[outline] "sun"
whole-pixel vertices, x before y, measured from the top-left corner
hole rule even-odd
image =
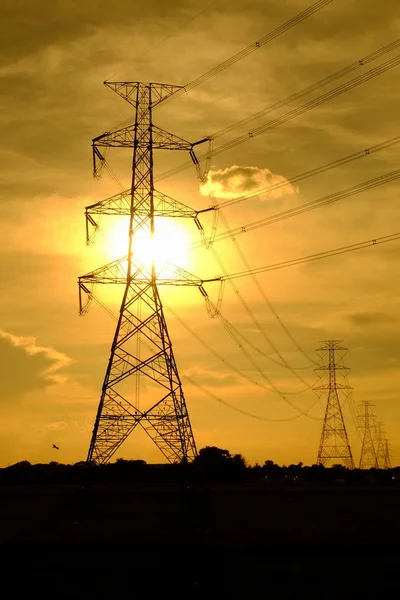
[[[187,248],[190,242],[189,236],[182,225],[176,224],[176,220],[165,218],[155,218],[155,232],[152,238],[145,230],[140,230],[134,235],[133,242],[133,259],[146,267],[150,267],[154,263],[158,270],[168,263],[172,263],[184,269],[188,268],[188,253]],[[126,219],[115,222],[107,236],[107,255],[113,259],[128,255],[128,223]]]

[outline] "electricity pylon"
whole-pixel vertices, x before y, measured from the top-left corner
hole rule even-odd
[[[327,392],[327,399],[326,408],[318,452],[317,463],[321,465],[326,466],[332,460],[343,464],[349,468],[354,469],[354,462],[345,425],[338,390],[352,390],[344,377],[345,384],[338,383],[336,373],[340,371],[345,374],[350,370],[342,365],[343,356],[347,350],[339,345],[339,341],[335,340],[323,341],[324,345],[316,350],[320,354],[321,359],[325,361],[324,365],[315,369],[316,372],[322,372],[321,378],[327,374],[328,378],[328,383],[312,388],[316,393],[321,396]]]
[[[207,140],[191,143],[153,125],[152,109],[179,90],[179,86],[137,82],[106,82],[105,85],[130,103],[136,109],[133,125],[97,136],[92,142],[95,177],[99,177],[105,160],[100,148],[116,147],[133,148],[132,177],[131,189],[86,208],[86,222],[87,242],[98,227],[94,215],[125,215],[129,217],[129,230],[126,256],[79,278],[80,313],[86,313],[92,297],[95,284],[122,284],[124,290],[87,458],[87,462],[106,463],[139,424],[169,462],[191,461],[196,455],[196,447],[185,399],[158,289],[159,285],[191,285],[199,288],[203,296],[207,296],[200,279],[173,265],[158,267],[153,261],[147,266],[137,261],[134,255],[134,238],[140,230],[153,238],[156,216],[193,218],[199,227],[198,212],[155,190],[153,180],[153,149],[187,150],[199,171],[199,165],[194,152],[194,146]],[[143,407],[142,396],[146,399]]]
[[[373,436],[374,425],[370,423],[375,419],[371,412],[373,405],[369,401],[365,401],[360,404],[364,409],[364,412],[361,418],[363,419],[363,434],[362,445],[359,464],[359,468],[361,469],[378,468],[378,463],[377,456]]]
[[[382,422],[378,422],[375,429],[376,433],[375,440],[377,460],[377,467],[381,469],[385,468],[386,451],[385,436],[386,434],[384,426]]]
[[[383,468],[386,469],[390,469],[392,468],[391,459],[391,452],[389,442],[390,441],[386,438],[384,441],[384,446],[385,450]]]

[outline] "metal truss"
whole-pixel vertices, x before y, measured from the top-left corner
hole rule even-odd
[[[363,434],[362,445],[359,464],[359,468],[361,469],[378,468],[378,461],[373,434],[375,430],[375,424],[374,426],[375,416],[372,414],[373,404],[367,401],[363,401],[360,406],[365,410],[362,416],[363,422]]]
[[[137,102],[137,90],[139,86],[147,85],[151,90],[150,107],[153,108],[164,100],[184,87],[161,83],[154,83],[144,84],[141,82],[108,82],[104,82],[105,86],[112,90],[135,107]]]
[[[312,388],[317,395],[323,395],[327,394],[327,401],[321,437],[318,452],[317,463],[326,467],[331,460],[344,465],[351,469],[354,469],[354,462],[343,417],[342,409],[338,391],[353,390],[347,383],[341,384],[338,383],[336,373],[339,371],[345,373],[350,370],[342,364],[343,356],[347,349],[339,345],[339,341],[335,340],[325,341],[323,346],[317,350],[323,360],[328,362],[314,370],[328,376],[328,383]]]
[[[107,82],[107,86],[135,106],[137,113],[136,123],[110,132],[105,132],[92,140],[93,160],[93,174],[95,178],[101,177],[105,159],[99,148],[119,147],[139,149],[148,151],[149,131],[140,127],[138,121],[142,109],[137,100],[138,95],[142,97],[143,83],[122,84]],[[201,181],[205,181],[199,162],[194,151],[194,147],[208,141],[212,143],[211,137],[206,137],[195,142],[190,142],[154,125],[149,121],[149,126],[151,130],[151,154],[154,149],[171,150],[184,150],[188,151],[197,171],[198,176]],[[151,98],[155,94],[155,101],[151,100],[148,109],[150,113],[153,107],[171,94],[181,88],[177,86],[167,86],[152,83],[145,84]],[[136,92],[136,102],[132,101]]]
[[[384,441],[385,452],[384,457],[383,468],[386,469],[392,469],[391,455],[391,451],[388,438],[387,440],[386,438]]]
[[[152,124],[152,108],[181,88],[162,84],[134,82],[105,82],[107,86],[135,107],[134,125],[103,134],[93,139],[94,175],[98,177],[105,160],[100,149],[106,147],[133,148],[132,186],[130,190],[86,207],[87,237],[88,242],[97,228],[96,215],[129,215],[128,255],[78,278],[81,315],[87,312],[96,284],[123,284],[124,290],[87,458],[88,462],[107,463],[137,426],[141,427],[152,440],[169,462],[192,461],[197,452],[186,403],[158,289],[158,285],[195,286],[207,298],[203,285],[204,281],[173,265],[166,265],[158,269],[154,263],[148,268],[134,259],[132,247],[134,237],[139,230],[145,230],[151,237],[154,233],[154,216],[183,217],[197,219],[198,212],[155,190],[153,183],[153,149],[187,150],[198,169],[193,147],[204,140],[192,144]]]
[[[96,233],[99,227],[96,217],[101,215],[116,216],[130,216],[131,212],[131,190],[126,190],[111,197],[88,206],[85,208],[86,226],[86,241],[87,245],[91,245],[94,241]],[[192,218],[199,230],[203,232],[203,228],[199,220],[199,214],[211,211],[215,211],[217,207],[212,207],[197,211],[174,199],[154,189],[153,194],[153,213],[154,217],[184,218]],[[148,202],[142,204],[134,207],[134,215],[140,217],[150,217]]]
[[[385,425],[381,422],[375,424],[374,430],[375,428],[374,442],[376,453],[376,467],[382,469],[391,469],[391,451],[389,441],[386,437]]]

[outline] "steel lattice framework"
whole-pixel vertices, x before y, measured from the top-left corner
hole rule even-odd
[[[170,265],[158,270],[154,262],[148,267],[138,263],[133,254],[133,239],[139,230],[145,231],[148,236],[154,236],[154,216],[187,217],[194,219],[198,226],[197,212],[155,190],[153,183],[153,149],[188,150],[197,169],[198,164],[193,147],[207,140],[191,143],[153,125],[152,120],[152,109],[181,88],[163,84],[135,82],[108,82],[104,84],[135,107],[134,125],[103,134],[93,139],[94,176],[99,178],[105,159],[100,149],[110,147],[133,147],[132,185],[130,190],[97,203],[86,208],[86,230],[88,243],[99,226],[95,219],[98,214],[129,215],[130,223],[127,255],[78,279],[81,315],[87,312],[96,284],[122,284],[124,288],[117,324],[107,367],[87,458],[88,462],[106,463],[137,426],[142,427],[169,462],[191,461],[196,455],[196,447],[185,399],[159,292],[158,285],[191,285],[199,288],[203,296],[208,297],[200,280],[182,269]]]
[[[363,421],[363,434],[362,445],[359,464],[359,468],[361,469],[378,468],[378,462],[373,433],[375,425],[374,426],[375,417],[371,412],[373,407],[372,403],[365,401],[360,404],[364,408]]]
[[[388,438],[384,440],[385,447],[385,451],[383,467],[385,469],[390,469],[392,468],[391,457],[391,452]]]
[[[387,457],[386,450],[386,440],[387,442],[385,427],[382,422],[377,422],[375,429],[375,442],[377,461],[377,467],[381,469],[386,468],[385,465],[389,457],[390,462],[390,456]]]
[[[346,373],[349,369],[342,364],[343,356],[347,349],[341,346],[339,341],[335,340],[324,341],[322,347],[318,348],[317,350],[325,364],[315,369],[320,374],[328,376],[328,383],[312,388],[319,395],[325,395],[327,392],[327,401],[321,437],[318,452],[317,463],[326,467],[331,460],[343,464],[349,468],[354,469],[354,462],[343,417],[342,409],[339,397],[339,390],[344,391],[353,389],[347,384],[346,377]],[[341,384],[337,382],[337,372],[340,371],[345,375],[344,379],[345,383]]]

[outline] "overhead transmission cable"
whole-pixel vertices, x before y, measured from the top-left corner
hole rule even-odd
[[[255,380],[244,373],[227,360],[206,342],[170,307],[165,305],[167,309],[189,333],[209,351],[220,360],[229,368],[243,378],[255,385],[265,390],[272,391],[269,387]],[[286,418],[273,418],[261,417],[235,407],[227,402],[216,397],[206,388],[197,383],[190,377],[186,375],[184,376],[190,380],[192,384],[198,387],[204,392],[228,407],[247,416],[264,421],[280,422],[289,421],[304,416],[317,420],[319,419],[308,414],[310,410],[314,407],[318,399],[306,410],[301,409],[291,402],[286,399],[287,403],[299,413],[294,416]],[[92,292],[91,297],[114,321],[119,318]],[[148,347],[143,339],[141,343]]]
[[[266,195],[277,190],[293,185],[308,178],[327,172],[335,168],[340,167],[352,162],[372,155],[400,143],[400,136],[396,136],[382,142],[313,169],[294,176],[287,179],[256,190],[246,194],[240,195],[217,204],[214,201],[213,206],[216,209],[228,207],[260,195]],[[269,219],[278,219],[289,212],[295,211],[296,212],[306,207],[310,206],[309,210],[313,209],[312,205],[316,204],[315,208],[319,208],[319,203],[327,201],[330,203],[354,194],[359,193],[355,188],[371,183],[369,181],[333,194],[282,212],[259,221],[254,222],[247,225],[228,230],[224,233],[217,236],[216,232],[213,233],[212,238],[207,244],[211,246],[214,240],[219,240],[245,233],[251,229],[253,225],[269,225]],[[105,159],[104,164],[106,169],[122,192],[125,188]],[[196,248],[204,245],[204,241],[200,241],[189,244],[189,248]],[[332,199],[332,197],[341,194],[340,198]],[[380,184],[386,183],[386,181],[382,181]],[[200,210],[198,214],[205,212]],[[358,191],[365,191],[363,188]]]
[[[392,42],[364,57],[354,62],[326,77],[308,86],[284,99],[273,104],[259,111],[248,117],[238,121],[214,133],[212,137],[216,139],[237,128],[261,117],[304,97],[313,92],[355,71],[360,69],[370,63],[400,47],[400,39],[397,39]]]
[[[241,350],[248,360],[264,380],[266,384],[261,385],[252,380],[250,381],[263,388],[276,393],[290,406],[295,410],[305,416],[311,419],[317,419],[305,411],[303,411],[287,397],[288,393],[283,393],[271,380],[259,366],[258,364],[247,350],[243,346],[243,345],[238,338],[236,329],[219,311],[218,316],[220,321],[226,331]],[[98,305],[105,309],[108,314],[114,319],[117,317],[92,293],[92,297]],[[196,334],[196,339],[201,338]],[[205,342],[203,345],[209,346]],[[229,364],[226,360],[225,364]],[[237,372],[237,368],[233,369]],[[143,342],[146,346],[146,342],[142,341]]]
[[[233,235],[236,236],[279,222],[336,202],[342,199],[350,197],[377,187],[394,181],[400,178],[400,168],[393,171],[331,194],[315,200],[294,207],[269,216],[215,235],[213,243],[229,238]],[[200,246],[202,242],[195,242],[188,247],[195,248]]]
[[[273,358],[269,355],[260,350],[259,353],[269,360],[289,370],[300,382],[306,386],[306,388],[300,392],[308,390],[312,387],[297,373],[297,369],[293,368],[284,357],[262,326],[239,290],[237,286],[229,276],[226,268],[221,258],[213,246],[211,250],[217,263],[222,271],[225,275],[226,279],[223,275],[223,279],[228,281],[231,286],[236,297],[243,307],[258,331],[275,354],[279,357],[279,361]]]
[[[218,308],[214,306],[214,312],[218,317],[224,328],[250,363],[267,383],[261,383],[246,375],[236,367],[223,358],[213,349],[180,318],[171,308],[166,306],[166,307],[193,336],[204,346],[232,370],[255,385],[265,390],[279,394],[284,401],[290,405],[293,409],[310,418],[315,418],[303,411],[286,397],[289,395],[295,395],[303,393],[311,388],[313,384],[311,385],[298,376],[277,350],[278,354],[282,359],[284,365],[278,361],[271,358],[253,344],[242,334],[236,328],[221,312]],[[260,354],[270,360],[282,366],[287,366],[299,380],[306,385],[306,388],[295,392],[291,391],[282,392],[277,387],[259,366],[258,364],[238,338],[242,338],[244,342]],[[113,319],[117,318],[109,308],[103,303],[92,292],[92,297],[96,303],[104,309]],[[251,314],[251,309],[246,305]]]
[[[163,303],[165,307],[174,317],[190,334],[193,337],[205,348],[221,362],[231,370],[242,378],[259,387],[272,392],[271,388],[252,378],[230,362],[219,353],[214,347],[209,344],[197,333],[189,326],[187,322],[180,317],[171,307]],[[287,394],[297,394],[300,392],[284,392]],[[237,329],[235,333],[238,333]]]
[[[335,168],[366,157],[398,144],[400,141],[400,135],[389,139],[342,158],[289,178],[284,181],[273,184],[256,190],[247,194],[236,197],[214,205],[216,209],[222,208],[236,204],[260,195],[266,195],[272,192],[290,185],[293,185],[307,178],[321,174]],[[225,233],[218,236],[218,240],[223,239],[241,234],[246,233],[253,224],[258,224],[261,222],[257,221],[249,225],[243,226],[233,229],[228,229]],[[124,187],[111,168],[106,160],[105,167],[121,190],[124,191]],[[347,192],[354,188],[348,188],[340,192],[336,192],[336,194],[346,194],[337,199],[346,198]],[[285,211],[266,218],[267,221],[272,218],[278,218],[279,216],[288,213]],[[195,242],[188,247],[194,248],[202,246],[204,242]],[[319,203],[330,196],[317,199],[310,204]],[[309,205],[301,205],[290,210],[296,210],[296,215],[299,208]],[[215,232],[211,240],[214,241],[216,234]],[[221,235],[226,236],[222,239]],[[264,224],[268,225],[269,221]]]
[[[163,105],[177,98],[208,80],[260,48],[278,37],[334,1],[332,0],[319,0],[286,22],[231,57],[195,79],[189,82],[174,94],[161,103]]]
[[[383,142],[379,143],[347,156],[325,164],[295,176],[289,178],[283,181],[278,182],[237,197],[215,204],[215,208],[223,208],[234,205],[243,201],[263,194],[267,194],[287,186],[291,186],[303,180],[331,170],[331,169],[343,166],[349,163],[366,157],[400,143],[400,136],[396,136]]]
[[[388,235],[379,237],[361,242],[309,255],[276,263],[261,267],[244,271],[233,273],[222,277],[222,279],[234,279],[275,270],[289,267],[341,254],[347,253],[390,242],[400,240],[400,232],[396,232]]]
[[[272,41],[326,6],[335,0],[319,0],[297,15],[242,50],[205,73],[193,80],[189,82],[171,96],[163,100],[163,102],[155,106],[153,110],[157,110],[161,106],[163,106],[179,97],[213,77],[249,55],[263,46]],[[126,119],[117,126],[121,126],[132,121]],[[216,4],[216,2],[206,9],[207,11]],[[201,14],[200,12],[195,18]]]
[[[270,310],[282,329],[293,344],[297,349],[306,359],[310,364],[316,364],[316,361],[311,358],[298,343],[289,330],[283,322],[276,310],[267,296],[263,288],[260,284],[255,273],[251,273],[253,282],[269,310]],[[231,240],[242,262],[248,271],[251,271],[250,266],[238,242],[234,236],[231,236]],[[220,211],[221,220],[226,231],[230,229],[226,216]],[[305,369],[309,367],[303,367],[301,368],[297,367],[296,370]]]
[[[248,361],[266,382],[270,389],[280,396],[284,401],[294,409],[299,412],[302,410],[288,398],[286,394],[279,389],[277,385],[272,382],[272,381],[260,367],[253,357],[244,346],[240,340],[236,328],[224,316],[220,311],[215,310],[219,320],[228,334],[240,349],[247,359]],[[308,414],[302,413],[310,419],[315,418]]]
[[[241,273],[231,274],[229,277],[233,278],[247,276],[253,273],[259,273],[295,265],[310,261],[329,257],[335,255],[353,251],[400,239],[400,232],[398,232],[387,236],[384,236],[356,244],[346,246],[296,259],[290,261],[286,261],[258,269],[247,271]],[[189,381],[210,397],[220,403],[237,412],[254,419],[266,421],[266,420],[281,421],[281,419],[268,419],[243,410],[223,400],[199,384],[194,381],[188,376],[184,375]],[[311,416],[307,414],[313,408],[318,401],[318,399],[305,411],[304,416]],[[299,413],[291,418],[283,419],[285,420],[293,420],[303,415]],[[353,407],[349,406],[353,411]]]
[[[318,399],[313,402],[305,411],[299,412],[293,416],[285,418],[269,418],[261,416],[239,408],[232,404],[222,399],[212,392],[197,382],[193,380],[193,378],[183,372],[183,377],[205,394],[222,405],[238,413],[250,418],[261,421],[268,422],[285,422],[294,420],[304,416],[309,416],[309,411],[313,409],[317,403]],[[315,417],[312,418],[315,420],[321,421],[322,419]]]
[[[143,58],[151,51],[158,48],[173,37],[175,36],[175,34],[185,28],[193,22],[198,18],[212,9],[222,0],[215,0],[207,6],[183,23],[179,25],[170,33],[160,40],[160,42],[156,44],[151,46],[149,50],[144,52],[138,56],[135,60],[137,62]],[[131,119],[125,119],[117,124],[115,128],[119,128],[128,123],[131,123]],[[114,78],[115,77],[107,77],[106,82]]]
[[[152,46],[151,49],[157,48],[164,44],[167,40],[171,39],[175,34],[192,23],[198,18],[212,9],[222,0],[215,0],[200,11],[183,23],[177,27],[157,44]],[[144,55],[143,53],[139,58],[140,60]]]
[[[340,196],[340,198],[356,193],[355,189],[361,192],[360,185],[363,189],[367,189],[370,187],[374,187],[379,184],[384,183],[388,180],[388,175],[384,176],[368,182],[355,186],[349,190],[345,190],[341,192],[334,194],[324,198],[326,204],[328,198],[330,202],[333,201],[331,196],[335,196],[335,200],[339,199],[338,193]],[[242,350],[255,368],[259,369],[258,365],[256,367],[253,360],[247,352],[247,354],[242,344],[238,340],[236,336],[236,339],[232,330],[233,325],[229,327],[227,320],[224,324],[224,318],[220,313],[218,318],[222,319],[222,322],[225,327],[230,335],[231,335],[238,345]],[[241,227],[239,231],[234,229],[233,232],[236,235],[245,231],[249,230],[249,227],[245,228]],[[302,205],[296,208],[297,211],[299,208],[304,209],[305,206],[312,205],[319,201],[320,204],[321,199],[313,202],[306,205]],[[257,226],[261,226],[265,224],[264,221],[266,221],[262,219],[263,223],[257,222]],[[260,370],[259,371],[264,378],[265,374]],[[244,276],[248,271],[246,272],[242,272],[241,276]],[[274,389],[277,393],[281,392],[275,388]],[[216,309],[214,313],[218,314],[218,309]],[[232,232],[233,231],[229,232],[229,236],[232,236]],[[263,353],[258,349],[256,350],[260,353]],[[228,277],[224,277],[223,279],[228,279]],[[236,335],[242,336],[236,332]],[[293,261],[285,261],[290,263]],[[267,220],[272,218],[270,216]],[[289,211],[285,211],[286,214]],[[221,236],[218,236],[219,240]],[[270,266],[267,270],[270,270]],[[268,358],[271,360],[271,357]]]
[[[399,65],[400,63],[400,54],[396,56],[353,79],[309,101],[302,105],[291,110],[268,122],[263,124],[248,132],[239,136],[212,150],[211,157],[214,157],[220,154],[254,138],[283,124],[298,116],[303,114],[321,105],[326,102],[335,98]],[[180,172],[191,166],[191,162],[186,162],[163,173],[156,180],[161,180],[167,178]],[[210,158],[210,153],[206,152],[197,157],[199,162]]]

